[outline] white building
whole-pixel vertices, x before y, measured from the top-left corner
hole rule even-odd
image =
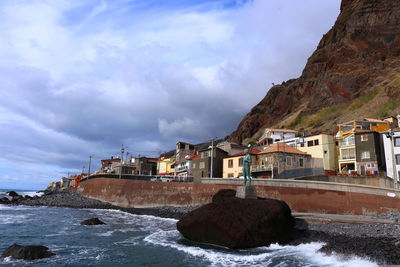
[[[385,155],[385,159],[387,174],[388,177],[393,178],[394,176],[394,171],[397,175],[397,179],[399,182],[400,172],[400,129],[393,130],[395,131],[384,133],[382,134],[383,138],[383,142]]]
[[[287,140],[292,139],[296,137],[297,131],[293,130],[285,129],[278,129],[266,128],[264,131],[263,135],[259,138],[258,142],[258,146],[270,145],[277,142],[283,142]]]

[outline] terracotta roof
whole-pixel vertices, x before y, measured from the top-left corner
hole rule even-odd
[[[233,155],[232,155],[224,158],[230,158],[234,157],[243,156],[245,155],[244,152],[241,152],[237,153]],[[250,154],[253,155],[259,154],[261,151],[257,149],[250,149]]]
[[[259,153],[257,154],[263,154],[277,152],[283,152],[287,153],[296,154],[308,155],[308,154],[290,146],[286,144],[281,142],[277,142],[267,147],[262,151]]]
[[[271,128],[267,128],[263,131],[268,131],[266,130],[270,131],[285,132],[296,133],[299,131],[287,129],[277,129]]]

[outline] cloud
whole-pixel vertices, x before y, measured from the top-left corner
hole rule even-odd
[[[2,152],[0,164],[7,162],[7,174],[0,173],[0,187],[9,187],[12,183],[8,178],[14,169],[16,175],[20,165],[28,166],[18,179],[28,179],[26,173],[42,177],[44,187],[58,169],[79,172],[90,154],[95,154],[98,159],[118,154],[121,144],[126,145],[131,155],[155,155],[160,151],[173,149],[176,141],[201,142],[217,136],[224,137],[234,130],[243,116],[264,96],[271,84],[299,76],[307,58],[315,48],[320,38],[332,25],[339,11],[339,0],[320,1],[316,0],[296,1],[261,0],[247,1],[164,1],[158,0],[136,1],[72,1],[6,0],[0,2],[0,32],[2,39],[0,46],[0,146]]]

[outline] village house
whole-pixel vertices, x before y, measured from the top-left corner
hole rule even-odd
[[[251,167],[252,176],[255,178],[264,178],[283,179],[313,175],[311,165],[311,155],[301,151],[300,150],[281,142],[277,142],[267,147],[257,154],[257,163]]]
[[[223,158],[229,154],[227,152],[221,149],[214,146],[212,149],[211,146],[207,148],[199,151],[197,156],[193,157],[192,162],[192,174],[196,182],[201,178],[210,177],[222,177],[223,168],[222,166]]]
[[[233,177],[237,178],[243,175],[242,171],[243,167],[243,163],[244,153],[243,151],[238,153],[231,156],[225,157],[223,160],[223,178],[233,178]],[[252,163],[251,165],[254,166],[257,164],[257,155],[260,151],[261,150],[254,149],[250,149],[249,154],[251,155]]]
[[[283,142],[286,140],[292,139],[296,137],[297,131],[288,129],[280,129],[266,128],[263,133],[261,137],[259,138],[257,142],[257,146],[268,146],[274,143],[279,142]]]
[[[138,157],[133,157],[131,158],[130,158],[126,167],[130,167],[131,169],[131,173],[129,174],[146,175],[153,175],[157,174],[157,172],[158,158]]]
[[[244,146],[234,143],[227,141],[222,141],[224,142],[219,142],[216,146],[216,147],[221,149],[227,152],[229,156],[230,155],[233,155],[244,151],[245,146]]]
[[[387,176],[393,179],[395,178],[398,183],[400,176],[400,129],[398,128],[394,130],[386,132],[382,134],[385,158],[385,162],[386,166]],[[400,128],[400,123],[399,126]]]
[[[161,156],[160,159],[157,164],[158,175],[175,175],[175,168],[174,164],[175,162],[175,158],[173,157]]]
[[[380,171],[385,169],[385,166],[381,151],[381,137],[380,133],[388,131],[391,122],[373,119],[364,119],[362,120],[356,120],[345,123],[339,124],[339,130],[336,136],[338,143],[338,164],[339,172],[343,174],[361,174],[359,175],[373,174],[377,175]]]
[[[322,134],[310,136],[304,137],[298,137],[284,141],[287,144],[304,152],[311,155],[311,166],[314,175],[335,175],[338,168],[336,141],[334,135]]]
[[[115,172],[115,167],[121,165],[121,160],[120,158],[116,158],[112,157],[108,159],[105,159],[101,160],[101,167],[98,173],[111,173]]]

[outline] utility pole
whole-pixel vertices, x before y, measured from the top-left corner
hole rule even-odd
[[[82,174],[84,174],[85,166],[83,166],[82,170]]]
[[[123,143],[121,147],[120,158],[120,167],[119,178],[120,180],[122,176],[123,160],[124,148]]]
[[[213,165],[214,149],[214,138],[212,138],[211,143],[212,141],[211,148],[211,165],[210,163],[211,167],[210,174],[210,178],[214,177],[213,176]]]
[[[90,155],[89,158],[89,165],[88,172],[88,176],[90,176],[91,172],[91,160],[94,155]]]

